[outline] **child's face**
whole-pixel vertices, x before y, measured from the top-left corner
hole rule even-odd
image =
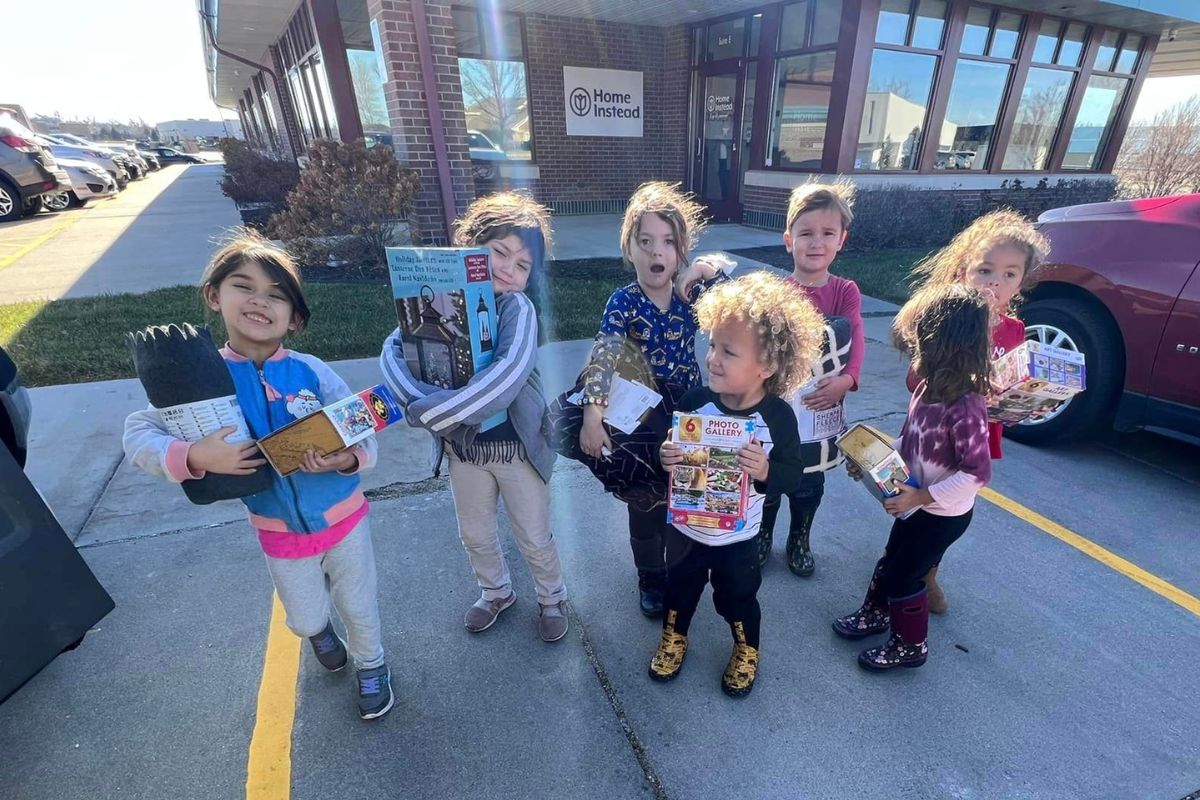
[[[966,283],[981,291],[987,299],[993,313],[999,314],[1006,312],[1013,297],[1021,287],[1025,272],[1026,257],[1022,250],[1010,244],[1001,244],[993,247],[984,253],[980,261],[968,267],[964,277]]]
[[[847,232],[844,228],[841,213],[834,208],[809,210],[797,216],[789,231],[784,233],[784,242],[792,255],[795,274],[810,277],[819,277],[827,271],[846,241]]]
[[[717,394],[743,395],[758,390],[773,373],[760,362],[760,349],[757,335],[749,323],[736,319],[730,319],[718,326],[710,333],[710,344],[706,359],[709,375],[709,388]]]
[[[293,305],[283,290],[256,261],[244,260],[214,288],[208,287],[206,294],[210,309],[220,313],[232,343],[236,347],[239,341],[261,345],[278,344],[290,330],[295,330]]]
[[[521,292],[526,288],[533,265],[532,256],[519,235],[512,233],[505,237],[489,240],[483,245],[491,251],[491,264],[493,280],[494,293]]]
[[[654,213],[646,213],[641,218],[637,234],[634,241],[631,256],[639,284],[648,289],[661,289],[671,285],[678,267],[678,259],[675,234],[671,224]]]

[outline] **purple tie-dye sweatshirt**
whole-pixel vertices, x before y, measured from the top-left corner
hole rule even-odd
[[[913,393],[908,412],[897,447],[921,487],[928,489],[935,502],[922,508],[929,513],[944,516],[958,516],[973,508],[976,493],[991,479],[991,461],[988,439],[986,402],[981,394],[969,393],[948,404],[923,402],[926,384],[922,381]]]

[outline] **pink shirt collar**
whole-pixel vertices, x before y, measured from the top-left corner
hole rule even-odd
[[[227,360],[235,362],[246,362],[251,360],[236,352],[227,341],[225,345],[220,350],[221,355]],[[287,357],[290,351],[281,346],[270,356],[265,360],[270,361],[277,361],[282,360]]]

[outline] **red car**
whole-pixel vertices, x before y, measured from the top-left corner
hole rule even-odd
[[[1011,438],[1030,443],[1078,437],[1109,427],[1125,432],[1149,426],[1200,438],[1200,194],[1076,206],[1048,211],[1039,217],[1039,227],[1051,241],[1050,265],[1020,313],[1027,325],[1027,338],[1082,352],[1086,355],[1087,390],[1042,420],[1008,428]]]

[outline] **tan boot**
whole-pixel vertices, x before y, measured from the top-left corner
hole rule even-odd
[[[733,623],[734,647],[721,681],[722,690],[729,696],[739,698],[748,695],[751,691],[756,679],[759,656],[757,649],[747,644],[742,621]]]
[[[666,615],[659,645],[649,667],[649,676],[656,681],[665,682],[674,679],[680,672],[686,654],[688,642],[687,635],[675,632],[675,625],[678,611],[670,610]]]
[[[948,603],[944,593],[935,579],[940,565],[934,565],[924,577],[927,588],[928,596],[928,605],[930,613],[942,614],[946,612],[948,608]]]

